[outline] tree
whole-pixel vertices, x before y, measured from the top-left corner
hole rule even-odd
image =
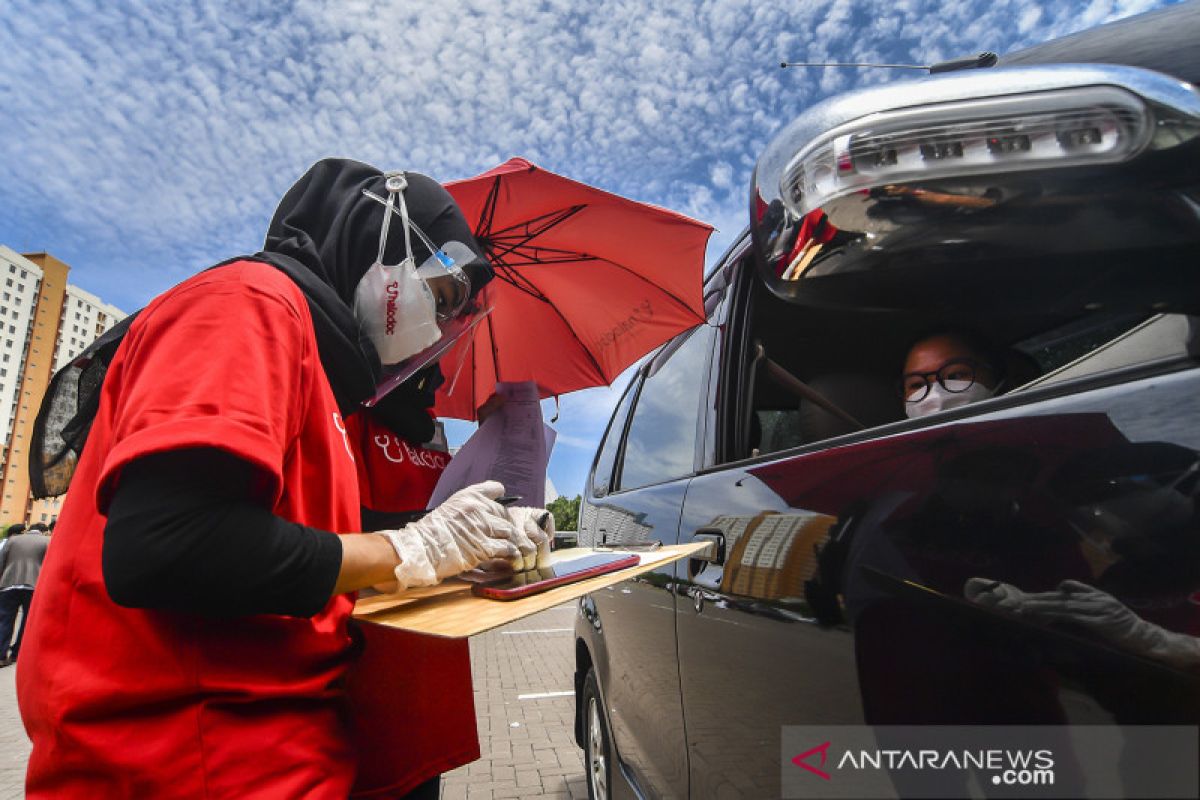
[[[578,531],[578,520],[581,501],[581,496],[577,495],[571,500],[561,495],[545,507],[554,514],[556,531]]]

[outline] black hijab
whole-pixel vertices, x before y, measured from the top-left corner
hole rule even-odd
[[[269,226],[264,249],[257,257],[284,271],[303,291],[310,307],[322,364],[343,415],[352,414],[374,391],[380,372],[379,358],[370,340],[361,335],[352,311],[356,286],[376,259],[385,206],[363,194],[364,189],[386,199],[385,177],[379,169],[348,159],[325,159],[312,166],[283,197]],[[450,240],[462,241],[480,257],[465,269],[471,280],[473,294],[493,276],[463,214],[444,187],[422,174],[405,172],[408,186],[404,193],[410,219],[439,246]],[[408,420],[419,424],[418,434],[426,428],[414,411],[429,421],[424,409],[433,403],[427,380],[422,390],[398,388],[388,405],[389,426],[404,435],[396,426]],[[404,232],[398,218],[393,220],[384,259],[389,265],[404,258]],[[418,237],[412,237],[413,255],[419,265],[430,254]],[[408,383],[420,383],[424,371]],[[428,400],[428,404],[417,410],[413,405]]]

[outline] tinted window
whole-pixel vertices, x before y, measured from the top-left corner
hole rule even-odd
[[[710,327],[700,326],[667,346],[650,367],[634,411],[627,438],[617,488],[630,489],[691,474],[694,468],[700,398],[705,395],[706,359],[710,349]]]
[[[608,492],[610,481],[627,415],[638,384],[638,376],[635,375],[615,411],[600,449],[592,476],[591,491],[592,496],[602,496]]]

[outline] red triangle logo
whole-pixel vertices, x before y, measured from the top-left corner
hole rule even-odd
[[[832,743],[827,741],[822,744],[812,748],[796,756],[792,759],[792,763],[826,780],[831,780],[831,775],[818,768],[806,763],[807,758],[819,753],[820,757],[820,766],[825,766],[828,756],[828,750]]]

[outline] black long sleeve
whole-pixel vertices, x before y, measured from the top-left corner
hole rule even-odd
[[[212,616],[276,614],[310,618],[327,604],[341,566],[341,545],[334,534],[284,520],[253,499],[254,467],[238,458],[213,448],[148,455],[130,464],[123,470],[109,507],[102,550],[102,570],[107,591],[115,603],[126,607],[170,610]]]

